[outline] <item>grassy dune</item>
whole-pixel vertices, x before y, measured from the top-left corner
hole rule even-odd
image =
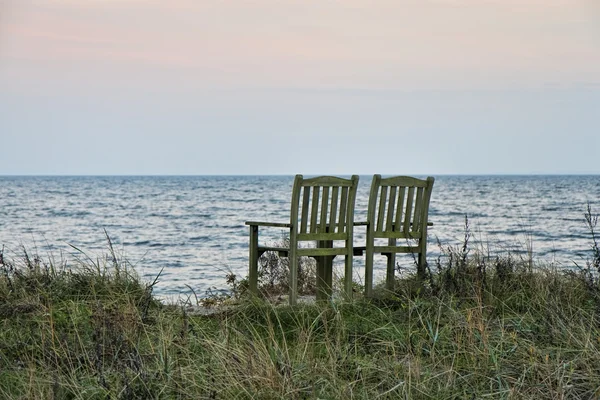
[[[233,305],[210,315],[196,315],[185,305],[164,305],[152,296],[153,283],[141,283],[133,270],[111,250],[104,260],[45,261],[25,253],[17,261],[0,257],[0,399],[117,399],[346,398],[468,399],[481,398],[548,399],[587,399],[600,397],[600,286],[597,273],[600,266],[600,255],[592,226],[592,249],[589,262],[574,272],[545,269],[510,255],[489,259],[469,250],[467,240],[462,248],[448,249],[444,261],[433,266],[429,279],[423,282],[411,276],[397,280],[396,289],[370,301],[359,297],[351,303],[336,301],[324,305],[303,304],[293,308],[244,295],[243,285],[231,279],[234,291]],[[272,290],[276,285],[285,286],[285,271],[264,272],[263,289]],[[220,303],[223,299],[213,298],[204,301]]]

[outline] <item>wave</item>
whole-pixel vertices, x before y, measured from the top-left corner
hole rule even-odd
[[[117,249],[122,247],[129,260],[139,260],[140,273],[153,277],[165,267],[156,292],[169,291],[185,282],[201,291],[210,286],[224,285],[223,273],[214,271],[225,266],[241,276],[247,274],[248,230],[243,221],[252,220],[282,222],[289,221],[289,199],[293,177],[226,177],[213,176],[209,177],[147,177],[115,179],[98,177],[37,179],[15,178],[4,180],[0,186],[1,243],[12,243],[33,238],[40,243],[54,242],[61,238],[86,250],[106,251],[105,228]],[[435,183],[429,217],[435,225],[430,230],[430,258],[437,251],[436,238],[445,246],[459,245],[464,238],[464,217],[469,218],[473,244],[481,238],[499,251],[514,248],[531,239],[536,257],[546,257],[565,266],[589,256],[591,240],[583,218],[587,200],[591,200],[593,212],[600,213],[600,177],[486,177],[482,176],[466,177],[440,176]],[[361,181],[357,195],[356,219],[365,217],[370,183],[368,177]],[[260,228],[260,242],[280,241],[285,233],[282,229]],[[68,246],[61,240],[55,247],[69,252]],[[361,231],[357,229],[356,242],[364,242]],[[180,279],[176,285],[172,279]]]

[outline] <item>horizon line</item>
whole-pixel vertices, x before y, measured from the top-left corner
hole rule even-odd
[[[254,174],[159,174],[129,174],[125,173],[121,174],[4,174],[0,173],[0,177],[248,177],[271,176],[292,177],[296,175],[295,173]],[[396,176],[400,175],[415,176],[516,176],[600,176],[600,172],[574,172],[570,173],[408,173],[404,174],[394,173],[377,173],[384,176]],[[350,176],[354,174],[351,173],[346,174],[328,173],[319,174],[309,173],[304,173],[301,175],[312,176]],[[370,176],[375,173],[355,173],[354,175],[365,176]]]

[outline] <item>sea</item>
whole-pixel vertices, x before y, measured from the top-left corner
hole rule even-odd
[[[0,249],[5,260],[20,260],[24,251],[41,259],[73,265],[90,261],[105,263],[109,254],[109,240],[115,253],[147,283],[157,280],[153,292],[160,297],[173,298],[227,291],[226,275],[232,273],[241,278],[248,274],[248,229],[244,221],[289,222],[290,196],[294,176],[0,176]],[[584,217],[589,205],[593,214],[600,214],[600,175],[513,176],[458,176],[436,175],[430,208],[430,220],[434,225],[429,230],[428,259],[431,266],[447,255],[447,248],[461,248],[468,232],[470,250],[491,257],[506,255],[532,260],[535,266],[570,268],[584,265],[591,257],[592,237]],[[365,220],[371,176],[361,176],[356,203],[355,220]],[[276,244],[286,237],[287,232],[279,227],[260,230],[261,243]],[[398,268],[409,271],[415,263],[410,255],[397,256]],[[359,283],[363,275],[364,258],[355,257],[354,276]],[[376,277],[384,275],[385,261],[383,257],[375,262]],[[364,230],[357,228],[354,245],[364,245]],[[340,270],[344,260],[336,260],[334,267]]]

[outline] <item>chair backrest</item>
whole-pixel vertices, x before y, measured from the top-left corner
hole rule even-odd
[[[399,176],[381,179],[381,175],[374,175],[370,193],[367,218],[369,228],[374,238],[394,238],[421,239],[426,234],[430,199],[434,181],[432,176],[424,180],[406,176]]]
[[[330,176],[322,176],[304,179],[302,175],[296,175],[292,192],[291,213],[291,218],[290,222],[295,233],[298,241],[317,240],[352,240],[355,199],[359,178],[356,174],[349,179]]]

